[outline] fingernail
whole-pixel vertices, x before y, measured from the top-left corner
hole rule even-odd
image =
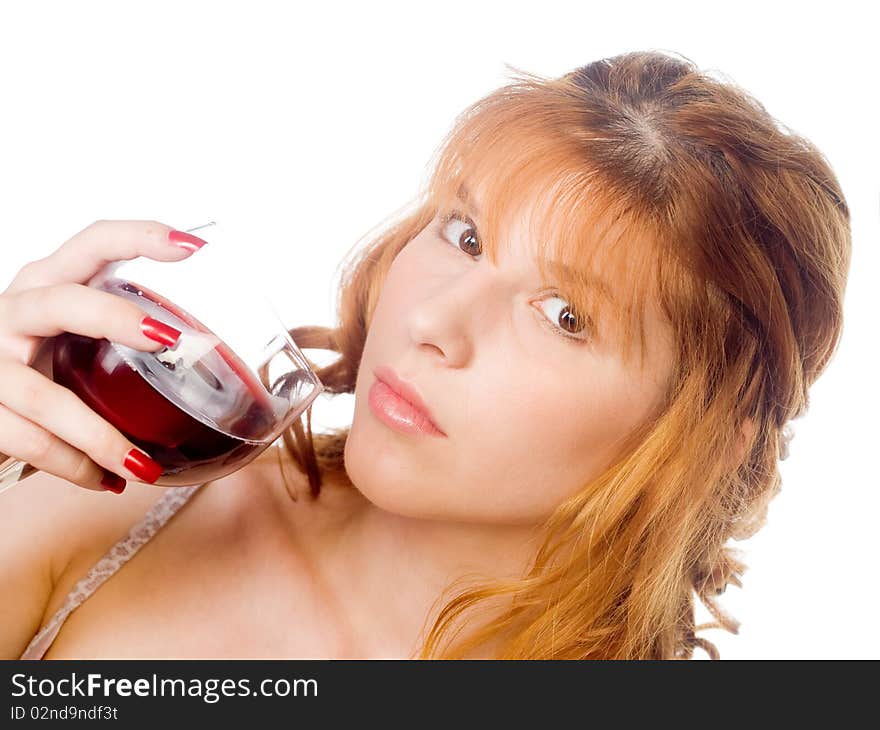
[[[123,492],[126,486],[126,482],[124,478],[105,469],[103,471],[103,476],[100,483],[107,490],[119,494]]]
[[[170,347],[174,346],[181,334],[179,330],[167,324],[149,316],[145,316],[140,323],[140,327],[143,334],[149,338]]]
[[[192,251],[198,250],[208,242],[187,232],[176,230],[171,230],[168,235],[169,240],[182,248]]]
[[[146,454],[136,449],[131,449],[126,455],[123,463],[125,467],[139,478],[149,483],[154,483],[161,475],[163,471],[163,467]]]

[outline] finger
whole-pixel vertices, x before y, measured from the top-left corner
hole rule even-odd
[[[87,455],[102,467],[127,479],[154,483],[161,474],[161,467],[132,443],[117,429],[88,406],[72,391],[50,380],[23,363],[6,358],[0,358],[0,400],[8,409],[41,427]],[[146,466],[135,473],[126,467],[127,457],[131,450],[138,452],[137,456]]]
[[[0,300],[0,316],[7,330],[14,334],[43,337],[51,337],[66,331],[98,339],[104,338],[136,349],[153,352],[164,346],[172,346],[181,332],[163,322],[161,328],[153,320],[142,326],[147,313],[135,303],[117,295],[77,283],[63,283],[50,286],[25,289],[13,295],[4,295]],[[157,340],[144,333],[148,332],[162,339]]]
[[[5,292],[16,292],[26,288],[51,285],[63,282],[74,282],[85,284],[108,263],[132,259],[141,256],[160,261],[178,261],[188,257],[205,241],[191,234],[184,234],[188,240],[179,243],[170,239],[183,233],[167,225],[153,220],[98,220],[76,234],[48,256],[26,264],[13,280]]]
[[[106,471],[86,455],[37,425],[13,412],[4,406],[0,406],[0,451],[23,461],[42,471],[53,474],[82,487],[97,491],[105,491],[106,487],[101,482],[106,479]]]

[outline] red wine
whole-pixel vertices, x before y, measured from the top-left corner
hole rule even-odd
[[[230,348],[194,317],[143,286],[113,277],[101,284],[102,289],[135,301],[147,313],[183,331],[177,346],[150,353],[103,340],[66,332],[55,337],[53,356],[53,380],[74,392],[89,406],[164,467],[159,484],[194,484],[229,473],[256,456],[288,409],[288,401],[267,392]]]

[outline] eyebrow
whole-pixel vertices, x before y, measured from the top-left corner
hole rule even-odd
[[[464,183],[460,183],[457,190],[457,196],[460,201],[470,208],[473,213],[478,217],[482,217],[481,211],[479,209],[471,196],[470,191]]]
[[[584,280],[614,306],[620,306],[609,283],[602,277],[587,274],[565,264],[561,262],[551,261],[549,265],[556,275],[568,281],[573,281]]]
[[[568,281],[586,280],[592,286],[614,306],[619,306],[611,287],[605,279],[592,275],[588,275],[564,263],[557,261],[550,261],[549,265],[552,271],[558,276]],[[465,183],[460,183],[457,189],[457,196],[460,201],[469,208],[476,217],[482,218],[481,212],[476,205],[468,187]]]

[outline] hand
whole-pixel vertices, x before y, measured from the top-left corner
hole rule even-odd
[[[168,344],[157,338],[156,326],[172,337],[180,334],[172,328],[145,317],[145,312],[133,302],[85,285],[106,263],[143,257],[170,262],[186,259],[205,241],[155,221],[122,221],[100,220],[84,228],[47,257],[27,263],[0,296],[0,452],[27,462],[32,466],[89,489],[121,492],[127,479],[149,481],[150,469],[158,466],[107,421],[86,405],[76,394],[52,381],[46,364],[51,362],[51,338],[65,331],[95,338],[103,338],[145,351],[155,351]]]

